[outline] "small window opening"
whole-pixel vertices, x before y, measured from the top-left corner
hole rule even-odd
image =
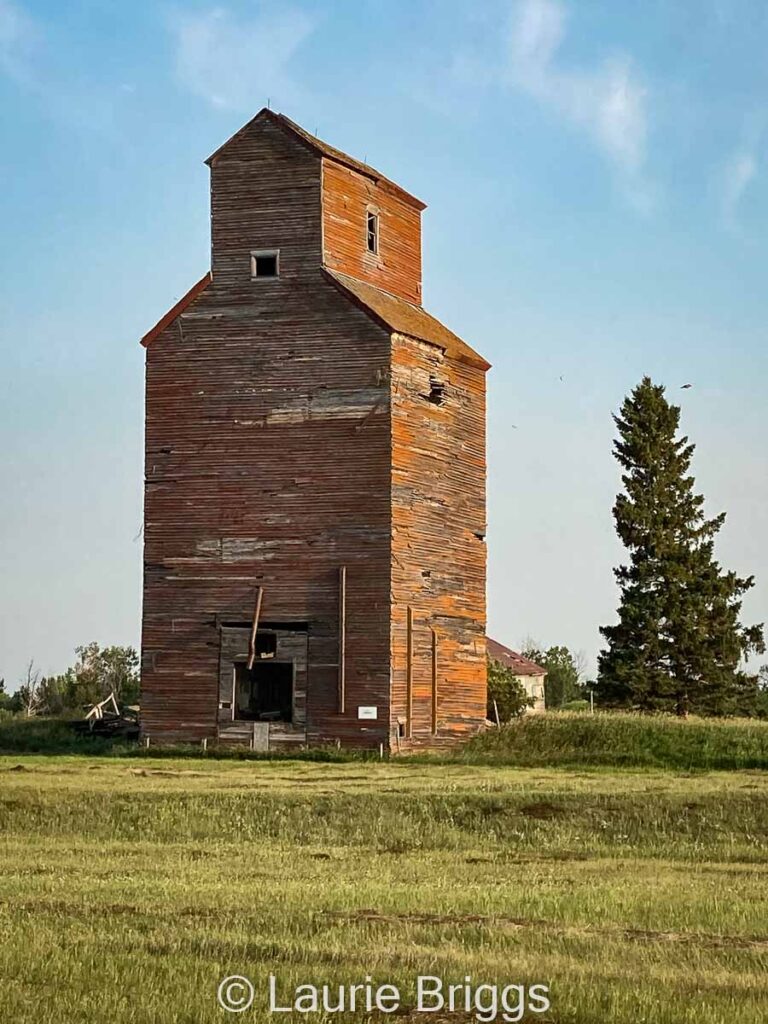
[[[275,656],[277,649],[277,637],[275,633],[267,633],[257,632],[256,641],[256,656],[260,658],[270,658]]]
[[[402,720],[398,720],[397,725],[397,732],[398,738],[403,739],[406,737],[406,725]]]
[[[293,662],[276,662],[268,660],[261,662],[257,660],[250,671],[245,663],[238,663],[235,667],[235,710],[234,717],[238,720],[291,722],[293,717]]]
[[[446,396],[446,384],[435,377],[430,376],[429,382],[430,386],[430,391],[427,397],[429,402],[436,405],[442,405]]]
[[[255,251],[251,253],[251,275],[252,279],[259,278],[275,278],[279,276],[279,251],[275,250],[273,251]]]
[[[370,253],[378,254],[379,248],[379,218],[378,214],[372,211],[367,211],[367,248]]]

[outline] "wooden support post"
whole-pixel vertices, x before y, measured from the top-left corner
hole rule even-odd
[[[253,667],[256,654],[256,640],[263,596],[263,587],[259,586],[257,589],[256,601],[249,644],[249,650],[247,666],[249,672]]]
[[[345,683],[346,653],[345,649],[346,643],[346,566],[341,566],[339,570],[339,608],[338,631],[338,692],[337,699],[338,713],[345,713],[346,702]]]
[[[431,630],[431,696],[432,714],[431,729],[433,735],[437,734],[438,713],[437,652],[437,634],[433,627]]]
[[[406,632],[406,654],[407,658],[406,667],[406,735],[408,739],[412,738],[413,732],[413,724],[412,720],[413,714],[413,611],[410,605],[407,609]]]

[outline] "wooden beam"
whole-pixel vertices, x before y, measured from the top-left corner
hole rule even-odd
[[[406,670],[406,735],[408,739],[412,738],[413,732],[413,611],[410,605],[407,607],[406,636],[406,651],[407,655]]]
[[[345,713],[345,703],[346,699],[345,686],[345,669],[346,659],[345,655],[346,635],[346,566],[340,566],[339,571],[339,608],[338,631],[338,644],[339,648],[338,659],[338,695],[337,700],[339,714]]]
[[[438,693],[437,672],[437,635],[435,629],[431,628],[431,646],[432,660],[431,664],[432,674],[431,680],[432,686],[432,719],[431,726],[433,735],[437,734]]]
[[[249,671],[253,668],[256,654],[256,640],[263,596],[263,587],[259,586],[257,592],[249,645],[249,649],[247,667]]]

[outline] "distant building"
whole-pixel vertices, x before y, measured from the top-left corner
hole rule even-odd
[[[483,726],[486,714],[485,359],[423,308],[421,288],[421,201],[371,167],[325,144],[280,114],[264,109],[210,157],[212,267],[147,335],[143,633],[141,731],[154,742],[212,739],[265,749],[326,743],[396,751],[460,741]]]
[[[545,693],[544,686],[546,675],[546,670],[521,654],[508,648],[494,640],[487,638],[487,653],[490,659],[511,670],[528,695],[535,700],[535,704],[530,708],[529,713],[540,713],[545,711]]]

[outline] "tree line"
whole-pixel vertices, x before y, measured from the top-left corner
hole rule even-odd
[[[78,714],[114,693],[119,705],[137,704],[139,700],[139,656],[134,648],[119,646],[100,647],[97,642],[75,648],[76,661],[63,674],[43,677],[35,668],[33,662],[29,663],[24,681],[14,695],[6,692],[4,680],[0,679],[0,710],[32,717],[36,715],[54,716]]]

